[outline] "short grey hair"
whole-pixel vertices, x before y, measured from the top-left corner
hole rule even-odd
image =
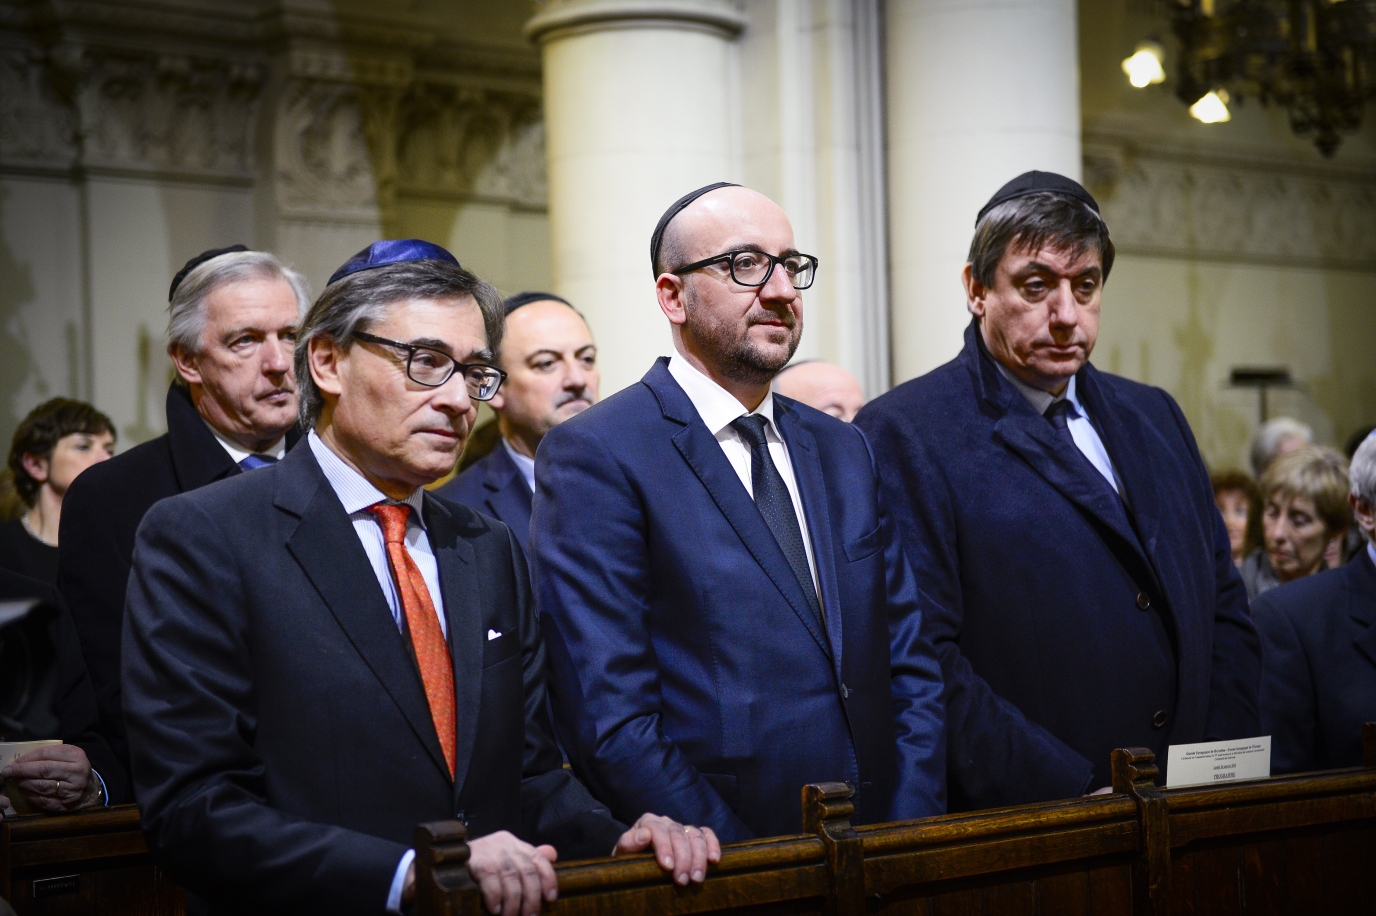
[[[1354,453],[1349,469],[1350,493],[1356,499],[1376,508],[1376,432],[1366,438]],[[1368,534],[1363,530],[1364,537]]]
[[[311,295],[307,282],[301,274],[285,266],[272,254],[259,251],[243,251],[223,254],[199,265],[188,274],[177,288],[168,306],[169,318],[167,330],[168,353],[178,350],[193,356],[201,351],[206,323],[205,302],[212,293],[225,285],[250,279],[281,278],[291,286],[297,302],[298,322],[303,319],[310,305]]]
[[[1274,459],[1284,439],[1294,437],[1301,439],[1305,445],[1312,444],[1314,440],[1313,429],[1309,426],[1291,417],[1276,417],[1262,424],[1254,436],[1250,448],[1250,459],[1255,476],[1259,479]]]
[[[1107,280],[1115,259],[1115,249],[1106,224],[1101,215],[1083,201],[1070,195],[1052,191],[1030,193],[996,205],[978,221],[967,258],[974,278],[987,288],[995,285],[998,265],[1011,246],[1034,251],[1044,248],[1071,252],[1076,258],[1092,248],[1100,254],[1103,280]]]
[[[385,319],[394,303],[409,300],[472,299],[480,310],[484,325],[489,360],[500,346],[504,317],[501,295],[494,287],[456,264],[433,259],[421,259],[358,271],[328,285],[311,308],[299,330],[294,355],[294,363],[299,395],[299,413],[302,429],[313,428],[323,407],[322,395],[310,372],[309,351],[311,341],[318,337],[331,339],[346,351],[351,347],[353,334]]]

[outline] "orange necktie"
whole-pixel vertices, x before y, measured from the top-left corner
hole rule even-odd
[[[378,504],[368,507],[382,528],[390,567],[406,619],[433,721],[452,780],[455,774],[456,756],[456,727],[455,694],[451,655],[430,594],[422,575],[406,548],[405,541],[410,505]]]

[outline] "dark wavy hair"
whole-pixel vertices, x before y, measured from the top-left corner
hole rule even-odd
[[[21,422],[15,432],[8,458],[8,470],[12,477],[14,490],[26,505],[33,506],[42,484],[30,476],[23,466],[22,459],[26,453],[50,460],[58,442],[67,435],[109,433],[113,438],[117,432],[109,417],[87,403],[65,398],[54,398],[33,409]]]

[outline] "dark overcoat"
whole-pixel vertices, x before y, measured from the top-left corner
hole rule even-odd
[[[1077,377],[1077,391],[1126,489],[1124,500],[998,370],[973,322],[957,359],[874,400],[855,420],[871,439],[906,551],[933,605],[923,623],[941,658],[946,692],[951,806],[978,808],[1074,796],[1109,784],[1110,753],[1116,747],[1147,747],[1164,768],[1167,745],[1257,736],[1260,653],[1242,584],[1195,440],[1179,407],[1165,392],[1084,366]]]

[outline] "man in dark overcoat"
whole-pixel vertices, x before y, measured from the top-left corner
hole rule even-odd
[[[1098,334],[1101,291],[1113,264],[1114,248],[1094,198],[1075,181],[1052,173],[1029,172],[1009,183],[981,210],[963,279],[972,321],[957,359],[882,396],[861,411],[856,422],[872,441],[907,553],[933,606],[924,611],[924,630],[936,647],[944,674],[948,737],[948,783],[952,810],[1027,803],[1106,790],[1113,748],[1147,746],[1164,768],[1167,745],[1257,736],[1260,648],[1198,446],[1177,403],[1164,391],[1099,371],[1088,362]]]

